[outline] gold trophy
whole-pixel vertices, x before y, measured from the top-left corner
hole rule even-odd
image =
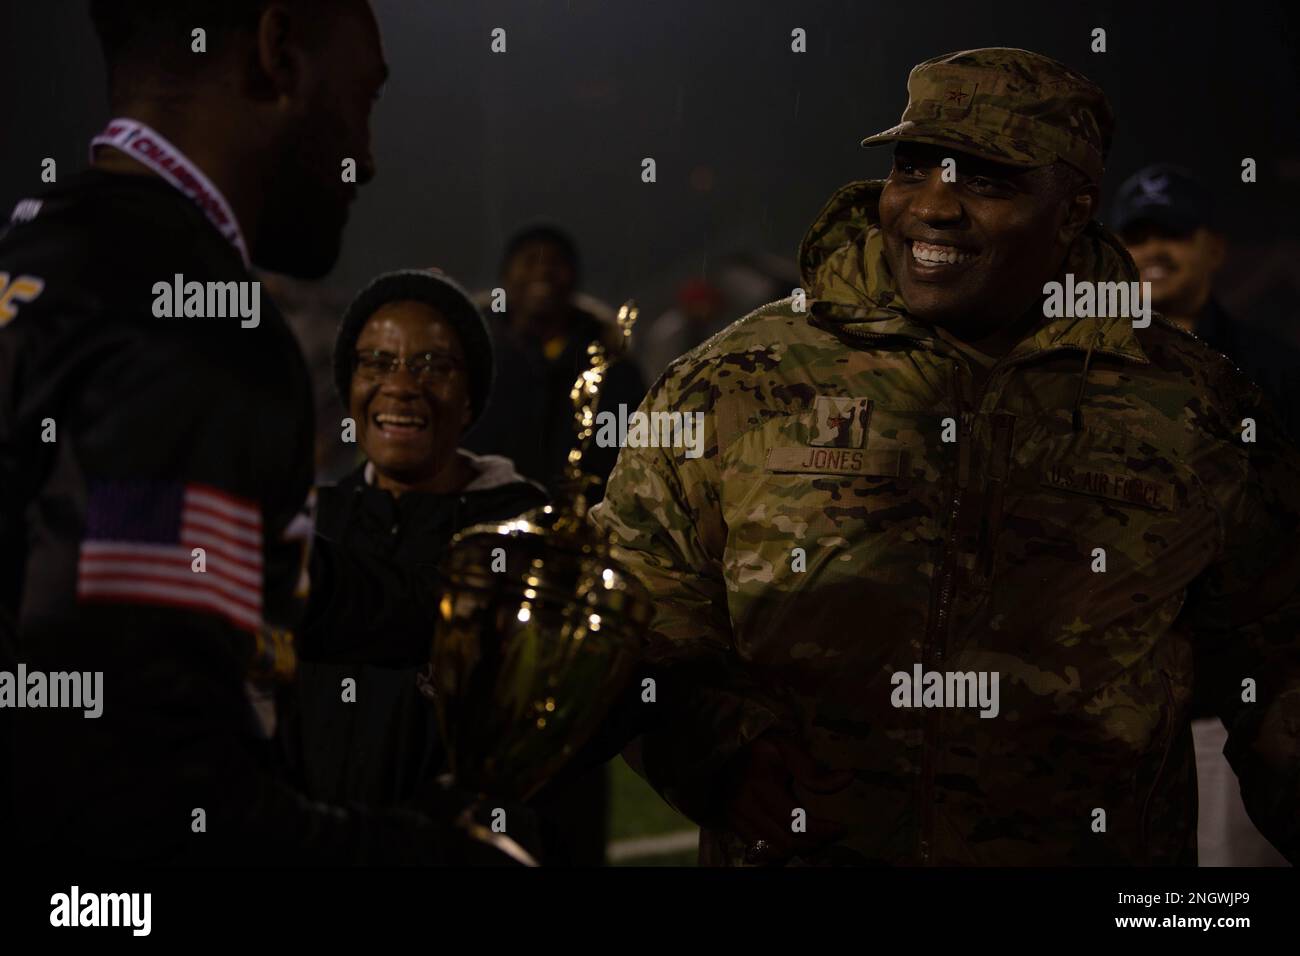
[[[614,354],[624,351],[638,311],[630,300],[618,310],[619,341],[609,351],[597,341],[588,347],[589,365],[572,388],[578,442],[569,455],[564,483],[554,503],[507,521],[471,526],[456,535],[440,568],[444,586],[433,644],[429,682],[455,786],[477,794],[524,802],[541,789],[591,736],[626,683],[651,614],[651,602],[643,587],[611,558],[609,543],[587,520],[587,489],[597,480],[581,472],[582,456],[592,437],[600,393]],[[474,822],[468,810],[461,823],[475,836],[526,863],[536,864],[518,844]]]

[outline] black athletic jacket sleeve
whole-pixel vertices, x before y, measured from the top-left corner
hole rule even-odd
[[[7,286],[25,276],[24,294],[0,311],[0,617],[14,621],[16,658],[30,670],[103,672],[102,717],[87,720],[79,710],[32,708],[15,711],[15,809],[21,840],[49,856],[149,862],[434,862],[458,860],[462,845],[450,827],[419,813],[330,807],[309,802],[270,771],[269,727],[250,698],[251,629],[232,623],[219,594],[204,607],[176,598],[175,589],[103,596],[88,590],[85,557],[91,539],[154,535],[170,514],[166,496],[179,488],[206,488],[261,515],[261,617],[269,626],[294,627],[301,603],[306,537],[295,523],[311,486],[312,409],[306,370],[296,343],[268,297],[261,297],[259,325],[242,328],[240,318],[156,318],[156,283],[251,281],[237,255],[190,202],[158,179],[89,172],[46,195],[34,219],[11,225],[0,239],[0,277]],[[104,489],[126,489],[126,509],[104,508]]]

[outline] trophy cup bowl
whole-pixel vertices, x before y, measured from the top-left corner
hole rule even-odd
[[[440,602],[431,678],[438,715],[456,785],[473,792],[526,800],[535,794],[589,738],[625,684],[650,615],[650,600],[642,586],[612,561],[599,536],[571,515],[548,505],[510,521],[471,527],[460,534],[441,570],[445,589]]]
[[[597,402],[610,359],[603,343],[589,346],[589,366],[571,390],[578,443],[570,454],[566,477],[555,503],[510,520],[469,527],[454,537],[440,569],[442,591],[432,650],[429,682],[455,785],[473,793],[523,801],[534,795],[590,737],[626,684],[653,610],[645,588],[612,559],[608,540],[588,522],[585,490],[592,480],[580,471],[582,452],[591,438]],[[636,319],[635,305],[627,302],[618,314],[624,344]]]

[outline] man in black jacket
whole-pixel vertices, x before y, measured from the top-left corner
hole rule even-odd
[[[580,265],[576,244],[565,232],[551,225],[536,225],[520,231],[507,242],[500,269],[500,283],[505,295],[505,312],[494,316],[493,327],[500,384],[467,445],[474,451],[504,455],[514,461],[521,472],[556,492],[574,442],[574,415],[570,392],[577,377],[589,366],[588,346],[596,340],[612,346],[620,335],[615,327],[578,305],[575,299],[579,287]],[[629,414],[637,409],[646,389],[635,364],[622,357],[611,364],[601,395],[600,410],[617,413],[621,404]],[[603,488],[618,456],[618,447],[600,447],[594,441],[582,458],[585,471],[600,480],[587,495],[593,504],[603,496]]]
[[[492,349],[482,315],[458,284],[427,270],[389,273],[373,281],[350,305],[341,324],[335,348],[335,382],[366,461],[335,486],[319,489],[317,533],[358,562],[378,560],[407,570],[436,594],[436,569],[453,534],[471,525],[510,518],[546,503],[545,490],[517,473],[508,458],[475,455],[459,448],[461,437],[482,412],[492,382]],[[299,716],[286,729],[287,750],[308,795],[335,802],[361,801],[382,806],[409,800],[418,788],[444,769],[430,705],[417,690],[417,676],[429,660],[433,618],[412,605],[405,620],[370,628],[338,613],[329,594],[313,601],[302,645],[298,681]]]
[[[109,66],[114,119],[94,142],[93,168],[20,205],[0,242],[0,617],[11,619],[16,657],[30,674],[102,674],[102,714],[88,720],[81,709],[32,707],[15,711],[15,799],[22,843],[45,859],[144,862],[431,862],[463,859],[464,842],[441,812],[347,810],[311,802],[271,772],[275,679],[293,671],[289,640],[308,590],[313,417],[306,369],[294,338],[249,271],[251,264],[310,278],[331,269],[355,188],[373,176],[368,116],[387,74],[376,22],[366,0],[95,0],[90,6]],[[354,596],[345,611],[359,620],[384,615],[384,581],[324,549],[309,571]],[[198,26],[207,46],[194,53]]]
[[[1227,241],[1218,224],[1212,194],[1204,182],[1185,168],[1163,162],[1138,171],[1122,183],[1114,204],[1112,225],[1136,263],[1142,280],[1150,282],[1153,305],[1162,315],[1228,357],[1265,391],[1282,426],[1293,438],[1300,437],[1300,355],[1292,346],[1256,326],[1243,323],[1227,313],[1214,292],[1215,277],[1226,257]],[[1197,697],[1192,700],[1192,732],[1195,744],[1199,811],[1197,840],[1200,866],[1241,866],[1286,865],[1285,859],[1261,834],[1247,815],[1237,778],[1223,753],[1228,734],[1209,701]]]
[[[1138,171],[1122,183],[1114,204],[1112,226],[1132,256],[1143,281],[1150,281],[1153,305],[1166,318],[1200,338],[1230,359],[1264,390],[1292,438],[1300,437],[1300,351],[1266,330],[1229,314],[1214,291],[1215,279],[1227,256],[1227,239],[1221,231],[1213,197],[1205,183],[1187,169],[1163,162]]]

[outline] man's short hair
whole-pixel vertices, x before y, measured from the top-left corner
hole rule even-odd
[[[219,60],[230,39],[255,31],[261,14],[272,0],[89,0],[89,11],[108,69],[111,100],[118,101],[143,87],[164,94],[169,84],[191,82]],[[205,30],[207,54],[195,54],[192,49],[194,29]],[[326,7],[331,0],[290,0],[311,8]]]
[[[514,256],[527,246],[538,243],[554,246],[570,264],[576,277],[580,270],[579,254],[576,243],[570,235],[558,226],[546,222],[534,224],[524,228],[512,235],[506,243],[500,264],[500,273],[504,274]]]
[[[148,73],[160,80],[192,78],[209,62],[207,56],[192,53],[192,30],[204,28],[209,51],[219,50],[223,40],[254,28],[268,0],[90,0],[90,14],[108,69],[111,89],[115,95],[125,83],[133,85]]]

